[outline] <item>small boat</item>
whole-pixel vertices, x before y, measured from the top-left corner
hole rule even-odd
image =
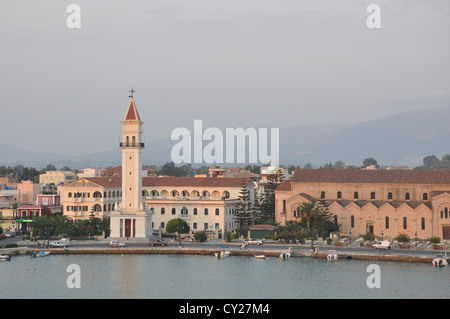
[[[218,258],[222,258],[230,256],[230,251],[217,251],[215,254],[216,257]]]
[[[51,253],[47,251],[40,251],[39,253],[35,252],[33,252],[32,258],[40,257],[44,257],[49,255]]]
[[[8,255],[0,255],[0,261],[10,261],[10,256]]]
[[[258,259],[265,259],[265,255],[261,254],[255,254],[254,257]]]
[[[335,250],[330,250],[328,255],[327,256],[327,261],[337,261],[338,259],[338,255],[337,255]]]
[[[279,257],[281,259],[286,260],[291,258],[291,253],[289,252],[282,252]]]
[[[441,255],[437,255],[433,260],[432,263],[434,267],[447,267],[448,265],[448,263],[444,255],[440,254]]]

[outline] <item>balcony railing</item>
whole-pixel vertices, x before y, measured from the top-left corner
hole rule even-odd
[[[135,147],[144,148],[145,146],[145,144],[143,143],[123,143],[121,142],[119,143],[121,148],[124,147]]]

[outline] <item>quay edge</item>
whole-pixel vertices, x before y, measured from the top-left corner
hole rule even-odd
[[[145,254],[188,255],[214,255],[219,249],[201,249],[179,248],[120,248],[68,248],[64,249],[44,249],[54,255],[63,255],[76,254],[80,255],[95,254],[103,255],[110,254]],[[348,259],[375,261],[391,261],[408,262],[431,263],[433,259],[432,257],[416,256],[383,255],[379,254],[359,254],[355,253],[349,254],[338,254],[339,260]],[[279,257],[280,251],[246,250],[230,250],[230,256],[247,256],[252,257],[256,254],[262,254],[268,257]],[[294,251],[291,257],[306,257],[322,259],[327,259],[327,253],[313,253],[306,251],[302,252]],[[11,249],[11,252],[2,251],[3,254],[18,255],[26,254],[30,255],[34,252],[38,252],[42,249],[21,249],[20,251]]]

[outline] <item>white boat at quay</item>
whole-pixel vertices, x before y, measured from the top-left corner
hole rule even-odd
[[[41,257],[45,257],[49,255],[51,253],[47,251],[39,251],[41,252],[36,253],[38,252],[33,252],[32,257],[32,258]]]
[[[10,256],[8,255],[0,255],[0,261],[9,261],[10,260]]]
[[[338,259],[338,255],[336,254],[336,250],[330,250],[327,256],[327,261],[333,262],[331,261],[337,261]]]
[[[279,256],[280,259],[286,260],[291,258],[292,254],[292,247],[289,247],[287,251],[283,251]]]
[[[291,252],[282,252],[279,256],[280,259],[286,260],[291,258]]]
[[[230,256],[230,251],[217,251],[215,254],[216,257],[218,258],[222,258]]]
[[[432,264],[435,267],[447,267],[448,265],[448,263],[446,258],[447,257],[442,254],[438,255],[435,255],[437,256],[433,259]]]

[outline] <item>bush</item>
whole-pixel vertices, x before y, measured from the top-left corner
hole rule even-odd
[[[207,236],[205,231],[199,231],[194,234],[194,239],[199,242],[205,242],[207,240]]]
[[[231,235],[233,235],[229,232],[227,230],[224,234],[224,237],[226,238],[224,238],[226,242],[230,242],[231,240]]]
[[[327,238],[326,241],[327,245],[331,245],[332,241],[332,238]]]
[[[439,244],[441,240],[440,237],[439,237],[433,236],[435,237],[431,237],[427,240],[432,244]]]
[[[404,243],[405,244],[411,241],[410,237],[406,234],[399,234],[396,238],[397,241],[400,242]]]
[[[231,241],[232,240],[237,239],[239,239],[239,234],[237,233],[232,233],[230,236]]]

